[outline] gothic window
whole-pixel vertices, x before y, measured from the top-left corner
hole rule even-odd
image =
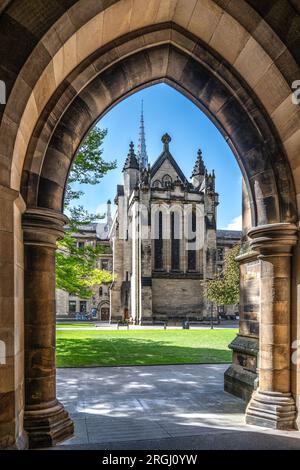
[[[218,248],[217,253],[217,260],[220,261],[224,261],[224,249],[222,248]]]
[[[192,244],[196,242],[196,234],[195,236],[196,228],[196,213],[194,209],[189,215],[189,227],[191,227],[191,233],[188,241],[191,245]],[[191,247],[193,248],[188,250],[188,271],[195,271],[196,269],[196,251],[194,247]]]
[[[166,174],[167,175],[164,175],[162,179],[162,183],[164,187],[170,187],[172,183],[172,179],[170,175]]]
[[[155,252],[154,269],[157,270],[162,270],[163,268],[163,222],[162,213],[160,210],[156,215],[155,219],[155,223],[158,224],[157,236],[155,237],[154,244],[154,254]]]
[[[103,289],[101,285],[99,288],[99,296],[101,297],[103,294]]]
[[[155,188],[160,188],[161,186],[161,182],[159,180],[155,180],[152,184],[152,187]]]
[[[181,219],[180,215],[172,211],[171,216],[171,270],[175,270],[175,271],[180,269],[180,225]]]
[[[108,270],[108,260],[102,260],[101,267],[102,265],[102,270]]]

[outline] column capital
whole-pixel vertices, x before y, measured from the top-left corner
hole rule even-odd
[[[248,231],[248,235],[251,239],[250,244],[251,248],[259,253],[259,257],[270,256],[287,256],[291,255],[292,249],[297,243],[298,237],[298,229],[296,225],[291,223],[278,223],[274,224],[271,224],[259,226],[252,228]]]
[[[22,223],[24,238],[24,245],[33,245],[46,246],[54,248],[56,247],[56,242],[64,236],[64,226],[68,223],[68,218],[62,213],[54,210],[43,208],[28,208],[22,218]]]

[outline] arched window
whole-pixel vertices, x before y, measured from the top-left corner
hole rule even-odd
[[[181,220],[181,215],[175,212],[172,212],[171,215],[171,266],[171,270],[175,270],[176,271],[180,269],[180,248]]]
[[[193,245],[196,241],[196,212],[194,208],[191,213],[189,215],[189,241],[188,239],[189,244]],[[195,271],[196,269],[196,252],[195,248],[192,247],[192,248],[188,250],[188,271]]]
[[[155,180],[152,184],[152,187],[155,188],[160,188],[162,186],[160,181],[159,180]]]
[[[162,183],[164,187],[170,187],[172,183],[172,179],[170,175],[166,174],[167,175],[164,175],[162,179]]]
[[[158,230],[154,231],[157,232],[157,236],[155,237],[154,244],[154,251],[155,255],[154,262],[154,269],[157,270],[162,270],[163,268],[163,221],[162,212],[160,211],[155,214],[155,224],[158,224]]]
[[[103,294],[103,288],[101,285],[99,288],[99,296],[101,297]]]

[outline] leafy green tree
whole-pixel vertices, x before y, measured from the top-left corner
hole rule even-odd
[[[206,298],[218,305],[230,305],[239,303],[239,265],[235,258],[240,253],[240,245],[238,244],[228,251],[225,256],[223,272],[217,275],[215,279],[206,282]]]
[[[94,185],[99,184],[108,171],[116,168],[116,161],[107,162],[102,159],[103,151],[102,147],[103,141],[107,134],[107,130],[105,128],[104,130],[94,127],[88,134],[80,147],[74,160],[70,171],[66,188],[64,202],[66,210],[69,207],[71,202],[80,198],[84,194],[83,190],[74,190],[73,185],[75,183],[79,184]]]
[[[82,190],[74,190],[74,183],[85,185],[91,184],[92,185],[98,184],[106,173],[112,169],[116,168],[116,161],[108,162],[104,161],[102,156],[103,152],[102,147],[103,140],[107,134],[107,130],[102,130],[95,127],[89,133],[79,149],[71,168],[66,188],[64,206],[69,211],[69,224],[63,239],[58,242],[58,249],[56,253],[56,287],[82,298],[90,298],[93,294],[92,287],[96,284],[108,283],[112,281],[112,277],[109,272],[97,269],[96,264],[98,256],[106,250],[106,246],[95,246],[87,245],[83,248],[78,247],[73,235],[86,225],[104,217],[98,214],[90,214],[81,205],[71,207],[72,202],[79,199],[84,193]]]
[[[68,231],[62,240],[58,242],[58,249],[56,253],[56,283],[57,287],[82,298],[89,298],[93,295],[92,287],[97,284],[110,283],[112,279],[111,274],[107,271],[97,269],[96,264],[98,256],[103,253],[104,247],[100,246],[94,247],[88,245],[83,248],[78,248],[76,241],[72,235],[72,232]]]

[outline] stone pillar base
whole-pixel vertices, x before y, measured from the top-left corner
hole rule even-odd
[[[239,397],[248,403],[251,399],[257,377],[256,368],[257,370],[257,356],[259,347],[258,344],[258,338],[246,336],[239,334],[231,343],[229,347],[233,352],[232,364],[230,366],[226,371],[224,375],[224,390],[227,392]]]
[[[257,374],[254,373],[237,364],[233,364],[224,372],[224,389],[226,392],[238,397],[248,403],[250,401],[253,391],[255,387],[255,382],[257,378]]]
[[[296,409],[295,403],[291,393],[269,392],[265,392],[257,390],[253,394],[246,411],[246,423],[249,424],[273,429],[284,430],[288,430],[295,429]]]
[[[61,403],[57,402],[57,404],[47,409],[34,409],[25,411],[24,424],[25,430],[27,431],[29,443],[29,448],[35,448],[52,447],[61,441],[71,437],[74,432],[74,425],[67,412]]]

